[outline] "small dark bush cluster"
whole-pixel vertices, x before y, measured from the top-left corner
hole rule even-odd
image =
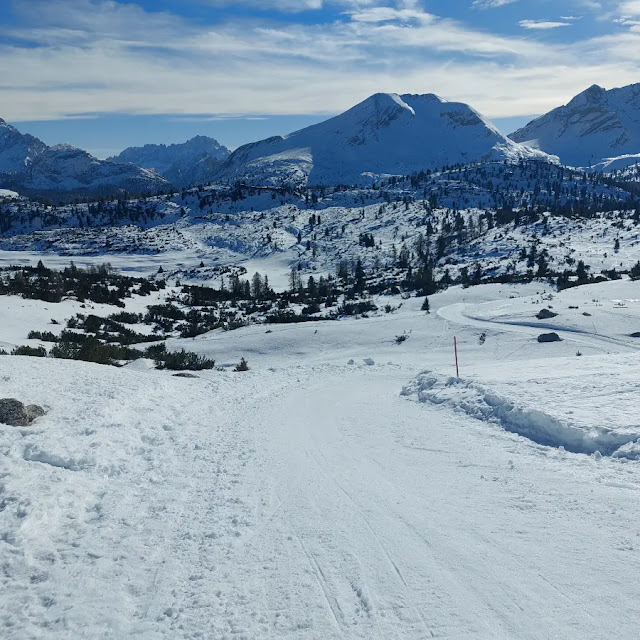
[[[236,329],[249,323],[242,318],[241,312],[230,309],[218,309],[217,303],[202,309],[193,308],[185,311],[172,302],[168,303],[148,306],[148,310],[143,319],[144,323],[155,324],[155,332],[166,331],[164,332],[178,331],[181,338],[190,338],[198,336],[218,328],[227,330]]]
[[[56,342],[59,338],[51,332],[47,331],[43,332],[37,331],[30,331],[28,334],[28,339],[33,339],[40,340],[44,342]]]
[[[94,336],[75,333],[68,331],[63,331],[60,337],[60,341],[51,349],[50,356],[56,358],[78,360],[110,365],[117,365],[122,361],[130,361],[143,357],[143,352],[139,350],[120,345],[104,343]]]
[[[215,361],[199,355],[195,353],[182,350],[178,352],[169,352],[164,344],[149,347],[146,352],[148,356],[154,358],[156,369],[165,369],[177,371],[183,371],[188,370],[192,371],[213,369],[215,365]]]
[[[143,315],[124,311],[108,315],[108,319],[118,323],[127,324],[135,324],[142,323],[143,319]]]
[[[25,356],[42,357],[47,357],[47,352],[45,348],[41,346],[39,347],[32,347],[25,345],[19,346],[13,349],[11,353],[13,355]]]
[[[352,302],[346,301],[338,307],[338,313],[341,315],[361,315],[365,313],[378,310],[378,307],[370,300],[366,300],[362,301],[356,301]]]
[[[108,343],[119,343],[122,345],[130,345],[148,342],[154,342],[162,338],[157,335],[151,335],[139,333],[119,322],[113,320],[111,316],[107,318],[103,318],[91,314],[87,316],[83,314],[78,314],[67,322],[67,329],[82,329],[87,333],[94,334],[96,338]],[[61,335],[66,335],[70,332],[63,331]]]
[[[271,324],[281,324],[298,323],[318,321],[325,321],[329,318],[321,317],[315,317],[307,315],[300,315],[289,309],[279,309],[266,316],[266,323]]]

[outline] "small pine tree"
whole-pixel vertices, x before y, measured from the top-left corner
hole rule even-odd
[[[588,274],[589,266],[585,265],[584,261],[580,260],[577,264],[576,269],[576,274],[579,283],[585,283],[588,279]]]
[[[242,357],[240,363],[236,365],[234,371],[239,372],[248,371],[249,369],[248,363],[244,357]]]
[[[428,312],[426,313],[430,313],[430,305],[429,301],[428,296],[425,296],[425,298],[421,308],[422,310]]]

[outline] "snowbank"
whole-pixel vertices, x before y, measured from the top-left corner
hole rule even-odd
[[[597,427],[586,429],[564,422],[553,416],[538,409],[521,406],[516,402],[503,397],[474,382],[443,376],[428,371],[419,375],[414,382],[404,388],[402,392],[403,396],[415,396],[421,402],[443,405],[462,411],[477,419],[498,424],[508,431],[522,436],[542,445],[561,448],[574,453],[591,454],[598,452],[602,455],[635,459],[640,458],[640,432],[619,434]]]

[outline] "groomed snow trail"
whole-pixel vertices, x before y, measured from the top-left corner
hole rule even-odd
[[[369,638],[610,638],[612,623],[617,624],[616,637],[634,637],[640,612],[636,599],[640,593],[632,573],[637,569],[638,552],[623,553],[619,542],[629,534],[627,515],[612,523],[608,517],[614,492],[598,484],[594,462],[567,454],[585,476],[566,468],[565,457],[508,435],[496,442],[487,436],[488,425],[464,423],[447,411],[429,410],[398,398],[397,387],[406,374],[386,368],[328,375],[323,382],[287,395],[286,404],[277,404],[264,414],[265,430],[264,452],[276,478],[271,488],[273,512],[257,538],[245,548],[252,565],[265,567],[259,581],[264,587],[266,610],[280,612],[276,625],[266,622],[256,637]],[[613,582],[626,587],[612,598],[610,576],[618,573]],[[627,620],[615,622],[612,607],[628,612]],[[591,515],[587,520],[576,515],[583,509]],[[636,496],[640,486],[629,487]]]
[[[237,374],[203,373],[199,379],[184,380],[153,372],[120,370],[78,363],[12,357],[0,360],[5,391],[49,406],[41,427],[19,430],[2,426],[2,445],[10,466],[3,482],[5,510],[0,513],[4,603],[2,637],[12,640],[31,638],[272,640],[289,638],[328,640],[345,638],[390,639],[454,638],[461,640],[636,639],[640,618],[638,499],[640,482],[634,465],[565,453],[543,447],[441,407],[419,404],[399,396],[402,387],[416,372],[409,367],[319,365]]]

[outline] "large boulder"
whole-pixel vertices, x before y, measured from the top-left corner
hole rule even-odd
[[[22,402],[12,398],[0,399],[0,423],[12,426],[28,426],[37,418],[42,416],[46,413],[43,408],[36,405],[29,405],[25,406]]]
[[[558,314],[555,313],[550,310],[545,308],[538,312],[536,316],[537,319],[541,320],[550,319],[556,317]]]
[[[539,335],[537,339],[539,343],[545,343],[560,342],[561,340],[560,336],[557,333],[553,332],[551,333],[543,334]]]

